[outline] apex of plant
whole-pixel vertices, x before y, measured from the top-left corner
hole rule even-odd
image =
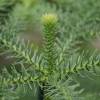
[[[44,25],[51,25],[49,24],[55,25],[57,23],[58,19],[58,18],[56,14],[51,14],[53,13],[47,14],[47,13],[42,16],[42,21]]]

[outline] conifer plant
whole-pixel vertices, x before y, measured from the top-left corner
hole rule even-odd
[[[98,3],[94,2],[97,0],[76,0],[78,1],[70,0],[42,0],[44,1],[38,0],[10,0],[12,1],[1,0],[0,11],[0,25],[1,23],[0,30],[0,100],[88,100],[90,99],[99,100],[94,98],[88,97],[93,93],[87,93],[85,89],[89,87],[86,82],[90,80],[89,79],[95,82],[91,77],[100,77],[99,73],[100,69],[100,58],[99,51],[97,43],[98,31],[100,31],[98,27],[100,24],[98,24],[100,20],[99,20],[98,16],[100,17],[97,11],[100,1],[98,0]],[[33,39],[38,40],[39,35],[40,37],[41,43],[38,43],[43,46],[36,45],[33,41]],[[96,16],[92,16],[96,14],[94,13],[98,14]],[[36,34],[36,39],[34,38]],[[30,39],[32,40],[30,43]]]

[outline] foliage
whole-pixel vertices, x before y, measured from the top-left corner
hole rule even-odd
[[[90,83],[100,84],[95,80],[99,77],[100,71],[99,67],[100,65],[99,44],[100,21],[99,8],[100,0],[58,0],[42,0],[44,1],[38,0],[0,0],[0,25],[1,23],[0,30],[0,100],[22,100],[26,98],[31,100],[35,99],[36,100],[90,100],[88,99],[95,100],[100,100],[95,96],[99,96],[94,93],[90,92],[92,89],[89,92],[86,87],[86,81],[90,85],[89,80],[94,80]],[[94,98],[91,97],[95,94]],[[90,87],[91,88],[91,84]]]

